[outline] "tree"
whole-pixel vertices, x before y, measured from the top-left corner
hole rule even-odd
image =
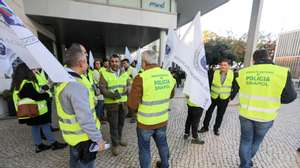
[[[204,32],[204,40],[206,52],[207,61],[209,65],[216,65],[221,58],[227,58],[237,62],[238,63],[242,63],[244,60],[245,55],[246,51],[246,45],[247,35],[246,33],[239,38],[234,37],[232,32],[228,32],[228,36],[224,37],[220,36],[213,32],[205,31]],[[274,56],[274,54],[276,46],[276,42],[272,34],[267,34],[262,32],[259,37],[258,40],[257,48],[260,49],[266,49],[269,53],[271,60]]]

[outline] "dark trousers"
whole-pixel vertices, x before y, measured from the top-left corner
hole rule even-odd
[[[200,107],[192,107],[188,105],[188,113],[185,125],[185,134],[190,134],[190,130],[192,130],[192,134],[193,138],[198,138],[198,133],[197,133],[200,120],[202,115],[203,109]]]
[[[112,144],[114,146],[118,146],[122,137],[122,132],[124,125],[125,118],[127,114],[126,113],[124,110],[122,105],[119,105],[118,108],[118,110],[114,111],[109,111],[108,109],[107,114],[108,120],[110,127],[110,132]]]
[[[224,100],[223,100],[219,98],[215,99],[212,99],[212,102],[209,108],[206,112],[204,121],[203,126],[203,127],[207,129],[209,128],[209,124],[212,117],[212,115],[214,111],[215,107],[217,107],[217,114],[215,122],[214,129],[216,131],[220,128],[226,109],[228,105],[229,100],[228,99]]]

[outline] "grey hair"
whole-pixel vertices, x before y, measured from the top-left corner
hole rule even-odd
[[[151,50],[147,50],[143,52],[142,53],[142,61],[146,63],[147,64],[158,64],[158,57],[155,51]]]
[[[73,43],[66,51],[65,53],[64,64],[65,64],[69,67],[73,67],[77,65],[78,65],[79,61],[84,57],[84,55],[81,48],[81,44],[77,43]]]

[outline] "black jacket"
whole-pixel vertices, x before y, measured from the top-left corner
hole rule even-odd
[[[37,92],[33,85],[30,83],[26,83],[20,91],[19,93],[19,97],[22,99],[23,98],[28,98],[32,99],[36,101],[47,100],[49,99],[49,94],[47,93],[41,93]],[[26,119],[19,120],[19,123],[23,124],[25,123],[28,125],[40,125],[48,123],[52,122],[51,121],[51,117],[49,111],[48,112],[40,116],[34,118]]]
[[[238,74],[234,72],[234,78],[232,84],[231,93],[230,97],[227,99],[229,102],[229,99],[232,100],[233,100],[238,92],[239,88],[238,89],[238,85],[236,81],[236,76],[237,78]],[[213,69],[211,69],[208,71],[208,75],[210,88],[211,90],[211,87],[213,79],[214,73]]]
[[[282,92],[281,97],[281,102],[282,104],[286,104],[290,103],[296,99],[297,97],[297,93],[294,87],[292,79],[291,74],[292,73],[288,72],[285,86]],[[256,64],[255,62],[255,65],[260,64],[272,64],[272,61],[268,60],[259,60],[259,62],[258,60]],[[239,86],[237,85],[238,90],[239,90]]]

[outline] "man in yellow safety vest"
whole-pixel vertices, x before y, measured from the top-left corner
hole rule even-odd
[[[294,88],[288,68],[286,68],[271,64],[273,63],[268,57],[268,52],[265,50],[256,50],[253,56],[254,65],[240,70],[237,78],[237,82],[239,87],[239,97],[240,105],[239,109],[240,115],[241,132],[239,152],[240,160],[240,168],[249,168],[253,166],[252,159],[258,150],[260,145],[269,129],[272,127],[274,119],[276,118],[279,109],[282,103],[285,104],[289,103],[296,99],[297,95]]]
[[[129,87],[129,76],[121,67],[121,61],[119,55],[113,54],[110,59],[110,66],[106,70],[102,72],[100,79],[100,90],[104,97],[104,106],[107,111],[107,117],[110,127],[110,133],[112,142],[112,146],[111,150],[113,155],[116,156],[119,154],[119,145],[123,146],[127,146],[127,143],[124,138],[122,138],[124,123],[126,116],[128,112],[127,101],[127,94]]]
[[[221,59],[219,63],[220,68],[216,70],[212,73],[209,73],[209,80],[211,92],[211,98],[212,102],[209,108],[206,112],[205,117],[203,124],[203,126],[200,130],[199,132],[201,133],[206,132],[209,130],[209,124],[213,113],[216,106],[217,108],[217,114],[213,130],[215,135],[219,136],[219,129],[221,125],[223,118],[224,115],[228,105],[229,101],[233,99],[237,93],[237,85],[235,80],[234,73],[230,68],[231,62],[231,60],[227,59]]]
[[[64,139],[70,147],[70,167],[84,167],[94,168],[97,151],[97,147],[99,147],[99,151],[104,150],[104,143],[100,129],[100,123],[96,115],[93,92],[90,88],[90,83],[81,76],[88,69],[87,58],[87,54],[85,48],[80,44],[74,43],[67,49],[65,59],[66,69],[68,72],[75,80],[74,82],[65,82],[57,84],[55,91],[55,100],[57,113],[59,117],[59,124]]]
[[[155,52],[151,50],[147,50],[142,53],[142,66],[144,71],[138,75],[134,79],[129,97],[128,104],[130,108],[137,116],[137,130],[139,153],[139,159],[141,168],[147,168],[151,167],[151,162],[150,141],[151,137],[153,137],[159,152],[162,161],[156,163],[157,167],[168,168],[169,166],[168,160],[169,156],[169,151],[166,134],[168,118],[169,118],[169,110],[170,98],[173,97],[175,84],[176,82],[169,71],[160,68],[158,62],[158,58]]]

